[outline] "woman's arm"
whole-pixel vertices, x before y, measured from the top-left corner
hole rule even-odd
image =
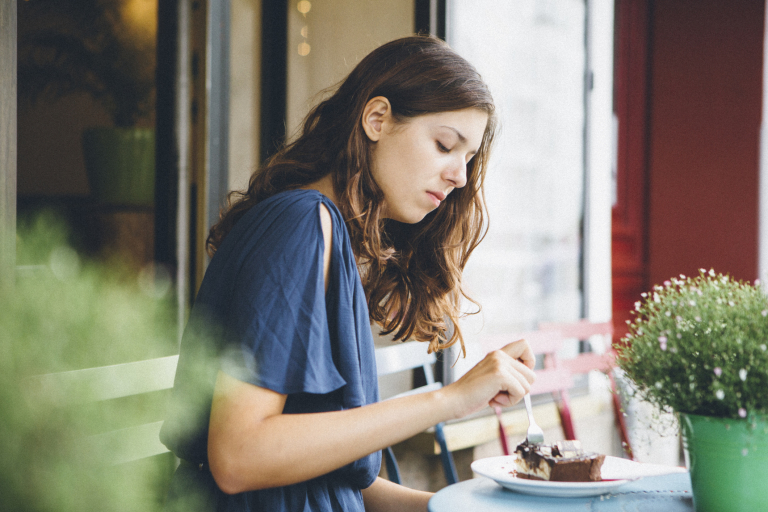
[[[425,512],[427,509],[427,504],[433,493],[415,490],[394,483],[379,477],[371,486],[362,491],[366,512]]]
[[[209,428],[208,449],[209,464],[215,480],[224,492],[231,493],[290,484],[310,479],[332,471],[371,453],[406,439],[442,421],[462,417],[490,403],[505,406],[517,402],[527,393],[534,378],[530,348],[521,340],[490,354],[458,381],[437,391],[403,397],[349,410],[308,414],[281,414],[287,396],[235,379],[220,371],[215,388]]]

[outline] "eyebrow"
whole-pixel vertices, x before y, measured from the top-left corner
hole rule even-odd
[[[451,126],[445,125],[441,125],[442,128],[446,128],[451,130],[456,133],[462,143],[466,143],[467,139],[466,138],[460,131],[455,128]]]

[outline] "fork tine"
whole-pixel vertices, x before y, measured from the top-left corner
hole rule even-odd
[[[537,425],[533,416],[530,394],[525,394],[524,399],[529,422],[526,439],[529,444],[540,444],[544,442],[543,430]]]

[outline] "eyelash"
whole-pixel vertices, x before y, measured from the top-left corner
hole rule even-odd
[[[437,141],[437,144],[438,150],[444,153],[449,153],[450,151],[450,149],[449,149],[442,144],[441,142]]]

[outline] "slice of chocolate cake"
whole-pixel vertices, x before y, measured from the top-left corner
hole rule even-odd
[[[517,477],[538,480],[570,482],[601,481],[601,469],[605,456],[601,454],[584,452],[578,441],[562,441],[551,444],[529,444],[525,441],[516,448]]]

